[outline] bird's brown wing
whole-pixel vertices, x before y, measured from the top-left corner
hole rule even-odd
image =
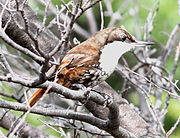
[[[100,55],[96,49],[93,46],[89,45],[89,46],[82,44],[81,44],[76,47],[72,49],[66,54],[61,63],[61,64],[58,69],[58,74],[50,78],[50,81],[54,81],[56,76],[58,80],[57,83],[58,83],[66,87],[72,88],[73,89],[77,89],[77,87],[74,87],[73,84],[79,83],[85,85],[83,86],[88,86],[91,79],[89,78],[93,78],[94,75],[92,70],[96,70],[96,68],[92,65],[97,65],[98,63],[98,59]],[[43,96],[46,90],[46,89],[41,88],[36,91],[33,94],[28,100],[29,105],[32,106]]]
[[[59,69],[58,78],[58,83],[66,87],[74,88],[73,84],[83,84],[84,86],[88,86],[89,84],[89,83],[94,76],[94,74],[89,72],[96,72],[97,68],[94,66],[99,64],[96,62],[96,58],[98,58],[94,55],[81,55],[77,54],[79,55],[73,55],[73,58],[70,58],[70,60],[67,59],[67,57],[65,61],[64,59]]]
[[[82,44],[72,49],[66,54],[61,63],[61,64],[60,68],[59,66],[58,83],[66,87],[74,88],[73,85],[74,84],[82,84],[88,87],[89,83],[94,76],[93,72],[96,72],[97,68],[95,67],[98,66],[99,62],[98,61],[100,54],[98,50],[92,45],[83,45],[83,42]],[[87,42],[85,43],[87,44]]]

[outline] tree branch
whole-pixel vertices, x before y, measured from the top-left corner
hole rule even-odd
[[[30,125],[26,123],[23,123],[20,129],[20,133],[18,133],[18,135],[24,138],[33,137],[43,138],[46,137],[48,138],[53,137],[49,135],[44,133],[39,129],[35,127],[33,127]],[[8,130],[12,127],[12,124],[16,121],[17,117],[13,115],[9,112],[6,111],[2,109],[0,111],[0,126]]]

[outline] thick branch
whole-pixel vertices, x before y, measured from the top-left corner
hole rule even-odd
[[[38,62],[42,62],[40,63],[44,62],[44,58],[41,57],[35,54],[29,50],[25,48],[24,48],[18,44],[16,43],[11,39],[9,37],[1,28],[0,33],[0,37],[7,43],[11,45],[11,46],[19,51],[20,51],[25,54],[29,56],[33,59]]]
[[[18,133],[21,137],[25,138],[32,137],[44,138],[45,137],[49,138],[50,136],[46,134],[43,133],[40,129],[33,127],[30,125],[26,123],[23,123],[20,129],[20,132]],[[16,116],[12,115],[11,113],[7,112],[6,111],[1,109],[0,112],[0,126],[4,128],[9,130],[12,126],[12,125],[16,120],[17,119]]]
[[[102,96],[95,92],[90,92],[88,96],[89,97],[85,96],[83,91],[79,91],[71,90],[56,83],[47,81],[39,86],[40,87],[46,88],[50,86],[51,86],[51,90],[57,92],[57,93],[62,95],[69,99],[78,100],[82,101],[87,99],[87,97],[92,107],[92,104],[98,104],[93,106],[95,107],[99,107],[97,106],[101,105],[98,110],[101,110],[103,114],[103,116],[102,116],[98,114],[95,115],[101,117],[99,118],[108,119],[109,117],[109,120],[106,125],[108,126],[106,127],[112,127],[111,132],[115,133],[116,135],[119,134],[119,129],[118,131],[117,127],[121,121],[121,126],[125,126],[125,128],[129,130],[139,136],[146,135],[148,135],[148,130],[145,130],[148,128],[148,124],[132,110],[131,109],[126,103],[124,100],[119,100],[118,96],[116,93],[114,96],[114,92],[111,90],[108,91],[108,93],[106,93],[107,91],[107,89],[105,91],[105,89],[102,91],[109,95],[113,97],[117,97],[115,99],[116,102],[108,103],[105,105],[108,107],[107,109],[103,107],[106,101],[103,96]],[[120,111],[124,113],[125,111],[128,112],[129,115],[133,115],[132,118],[135,118],[140,123],[139,125],[143,127],[143,128],[139,129],[141,132],[140,134],[139,131],[130,125],[131,123],[137,126],[138,124],[134,122],[134,120],[129,120],[129,116],[124,116],[124,114],[122,119],[121,117],[119,122],[119,110],[120,108]],[[21,80],[22,82],[20,83],[24,85],[26,86],[24,82],[29,82],[27,81]],[[103,88],[108,88],[106,87],[108,86],[101,85],[102,90]],[[98,111],[90,108],[90,111],[96,112]],[[119,103],[120,104],[119,107],[115,104]],[[19,83],[19,82],[17,79],[16,82]],[[126,111],[124,107],[126,107],[127,111]],[[109,108],[110,112],[107,112],[108,110]],[[108,129],[106,131],[110,132],[108,130]],[[11,80],[16,81],[12,79],[11,79]],[[94,102],[95,103],[92,103],[90,102]],[[143,133],[142,134],[142,129],[143,131]],[[113,99],[108,99],[111,100]],[[130,121],[133,121],[133,123],[132,122]]]
[[[62,110],[47,108],[39,107],[35,107],[31,109],[31,113],[34,113],[47,116],[59,117],[63,117],[69,119],[73,119],[86,122],[87,123],[91,124],[98,127],[102,129],[103,128],[106,126],[106,121],[104,120],[99,119],[91,115],[86,114],[82,113],[75,112],[70,110]],[[28,109],[26,105],[24,104],[12,102],[1,99],[0,100],[0,107],[10,109],[21,111],[27,111]]]

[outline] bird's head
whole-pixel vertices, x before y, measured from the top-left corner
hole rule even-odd
[[[98,43],[100,49],[104,49],[106,47],[113,47],[110,49],[116,49],[113,51],[118,53],[119,50],[120,54],[121,55],[137,47],[152,45],[153,44],[152,42],[148,42],[140,41],[136,40],[132,35],[125,30],[121,28],[106,28],[96,33],[93,37],[93,41],[97,43]],[[113,54],[112,51],[111,54]]]
[[[140,41],[136,40],[132,35],[125,30],[121,28],[108,28],[104,29],[98,32],[93,36],[91,40],[96,43],[100,46],[100,49],[103,49],[105,46],[112,45],[112,43],[115,43],[117,46],[119,42],[119,47],[122,47],[124,49],[128,49],[125,52],[129,51],[131,49],[135,49],[133,48],[144,46],[150,45],[154,44],[152,42],[148,42]]]
[[[108,35],[106,43],[108,44],[109,43],[117,42],[121,42],[126,46],[128,47],[129,45],[130,49],[143,46],[152,45],[153,43],[154,42],[150,42],[140,41],[136,40],[132,35],[125,30],[120,28],[111,28],[111,31],[109,31],[109,35]],[[106,32],[106,29],[103,30]]]

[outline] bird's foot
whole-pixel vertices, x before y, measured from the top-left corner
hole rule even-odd
[[[73,84],[73,87],[75,87],[84,92],[84,95],[86,98],[87,101],[89,98],[89,94],[92,89],[93,88],[87,87],[86,87],[82,84]]]
[[[104,99],[104,108],[108,105],[106,104],[110,104],[112,101],[112,97],[109,95],[103,92],[102,92],[95,90],[92,89],[91,91],[93,91],[101,95]]]

